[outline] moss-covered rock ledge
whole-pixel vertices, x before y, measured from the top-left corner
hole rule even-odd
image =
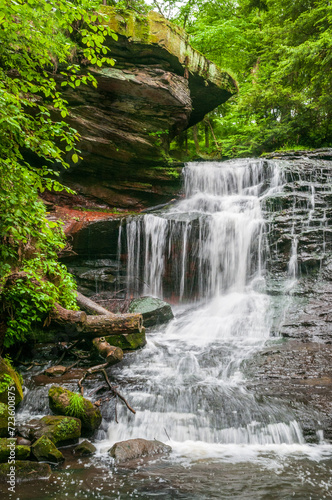
[[[79,193],[112,206],[137,209],[162,203],[175,195],[180,185],[180,167],[172,165],[167,155],[170,142],[179,133],[203,119],[204,115],[236,93],[236,85],[232,78],[191,47],[185,32],[153,11],[146,17],[133,12],[104,7],[110,16],[110,25],[119,36],[118,41],[109,38],[107,42],[116,66],[102,68],[96,67],[88,68],[95,74],[99,88],[68,88],[65,97],[69,103],[71,124],[80,132],[82,139],[80,145],[84,159],[64,174],[63,181]],[[59,73],[59,84],[62,78]]]

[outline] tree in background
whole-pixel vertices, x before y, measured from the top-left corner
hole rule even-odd
[[[93,65],[114,64],[103,41],[107,35],[115,36],[107,25],[107,18],[101,13],[95,12],[101,2],[90,0],[14,0],[0,0],[0,256],[0,349],[26,337],[34,323],[47,321],[48,313],[56,302],[68,308],[75,308],[74,283],[66,268],[57,262],[57,253],[66,245],[60,224],[47,221],[45,207],[37,195],[45,189],[62,190],[63,186],[56,180],[57,167],[68,168],[68,154],[74,163],[80,158],[75,145],[79,136],[76,131],[62,120],[68,115],[67,103],[55,78],[55,72],[61,72],[62,86],[97,85],[93,75],[79,72],[79,61],[84,60]]]

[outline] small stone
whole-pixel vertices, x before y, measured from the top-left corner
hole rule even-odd
[[[95,453],[96,451],[96,447],[90,442],[86,440],[84,440],[84,441],[76,446],[73,451],[74,454],[80,456],[89,456]]]
[[[39,462],[60,463],[64,461],[64,458],[61,452],[56,447],[52,441],[46,436],[42,436],[32,445],[31,450],[33,455],[36,459]]]
[[[169,446],[159,441],[155,440],[147,440],[138,438],[119,442],[115,443],[111,449],[107,452],[118,462],[122,462],[133,459],[142,458],[149,456],[159,455],[163,455],[171,452],[172,448]]]

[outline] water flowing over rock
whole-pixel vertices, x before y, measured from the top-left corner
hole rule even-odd
[[[124,11],[105,7],[110,18],[110,25],[120,37],[116,42],[110,37],[107,42],[116,61],[116,66],[108,68],[91,68],[98,83],[97,89],[82,86],[73,90],[69,89],[65,94],[70,110],[69,123],[79,131],[82,137],[79,147],[84,159],[63,175],[64,183],[74,188],[77,192],[116,207],[139,207],[153,205],[169,200],[180,187],[180,166],[169,167],[167,156],[170,141],[182,131],[203,119],[205,114],[224,102],[237,91],[235,83],[228,74],[218,69],[214,64],[192,48],[184,31],[171,23],[155,12],[150,12],[147,17],[136,14],[133,10]]]

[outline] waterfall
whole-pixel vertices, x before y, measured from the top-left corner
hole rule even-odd
[[[118,426],[111,424],[108,432],[111,441],[138,437],[165,440],[168,435],[175,446],[181,447],[184,442],[229,445],[272,445],[304,443],[303,433],[292,412],[267,400],[262,402],[245,389],[243,363],[262,347],[270,335],[270,299],[264,292],[265,257],[267,253],[265,227],[261,206],[261,199],[282,188],[283,174],[274,163],[260,160],[237,160],[226,162],[189,163],[184,170],[185,198],[167,211],[132,218],[127,222],[128,271],[128,285],[131,294],[137,292],[186,300],[178,307],[176,317],[167,327],[160,328],[148,336],[148,344],[137,356],[136,361],[121,368],[116,377],[126,380],[128,393],[137,411],[134,418],[121,408]]]
[[[273,163],[259,160],[251,161],[238,160],[219,164],[211,162],[188,164],[184,170],[184,181],[185,199],[168,211],[163,213],[146,215],[132,218],[127,224],[127,246],[128,250],[127,273],[128,295],[147,294],[169,299],[175,297],[179,300],[187,300],[209,298],[229,290],[242,290],[255,277],[260,277],[264,269],[264,252],[266,243],[264,237],[264,224],[259,197],[280,186],[282,177],[280,171]]]

